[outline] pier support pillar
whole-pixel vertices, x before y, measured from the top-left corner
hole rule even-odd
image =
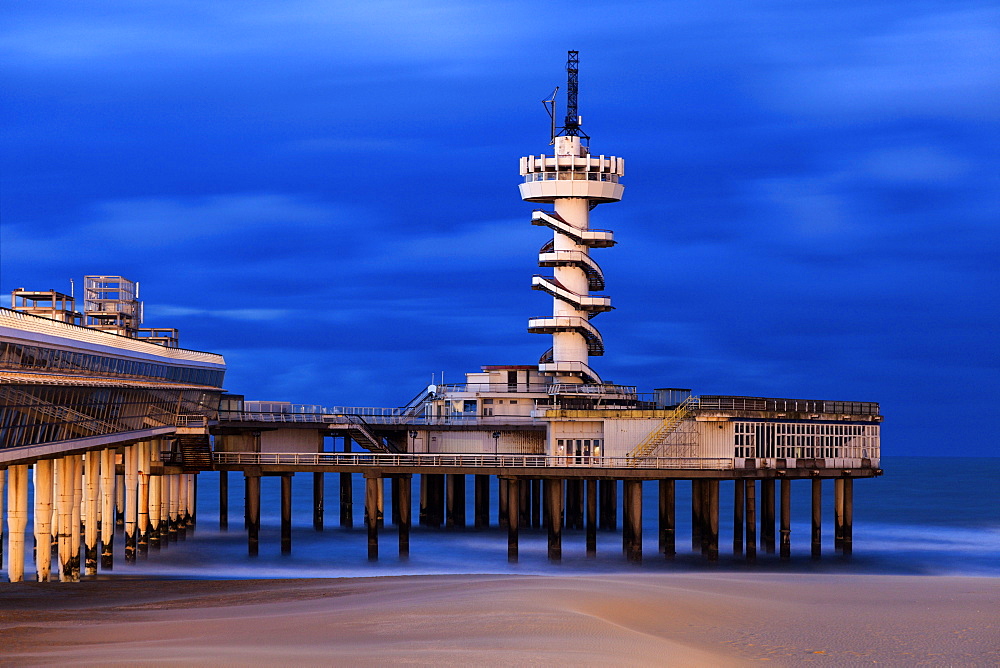
[[[424,474],[426,489],[426,525],[435,528],[440,528],[444,522],[445,484],[445,475],[441,474]]]
[[[58,529],[58,559],[59,579],[63,582],[71,582],[73,574],[70,562],[72,554],[71,537],[72,510],[73,500],[73,465],[71,461],[72,456],[64,456],[56,461],[56,509]]]
[[[397,524],[398,530],[398,550],[400,559],[406,559],[409,555],[409,544],[411,524],[412,504],[412,474],[402,474],[394,479],[396,483],[395,487],[397,500],[394,504],[398,512]]]
[[[342,471],[339,475],[340,520],[340,527],[353,528],[353,492],[352,473]]]
[[[136,562],[137,540],[136,532],[137,526],[138,482],[138,460],[137,445],[125,446],[124,464],[125,468],[125,563],[132,563]]]
[[[324,531],[324,520],[325,482],[324,473],[320,472],[315,472],[312,477],[313,487],[313,527],[315,531]]]
[[[259,552],[260,506],[261,476],[257,473],[246,472],[245,476],[246,486],[246,510],[248,538],[248,556],[257,556]],[[173,495],[175,484],[171,479],[171,508],[174,504]],[[176,476],[169,476],[175,479]]]
[[[673,558],[676,553],[676,485],[673,479],[660,479],[659,484],[659,551],[668,558]]]
[[[34,526],[36,578],[38,582],[48,582],[50,578],[52,557],[51,546],[51,537],[53,510],[53,472],[54,462],[50,460],[39,460],[33,465],[34,479]],[[0,523],[2,523],[2,510],[0,510]]]
[[[566,528],[578,529],[582,528],[583,523],[582,519],[582,493],[581,480],[577,479],[567,479],[565,483],[566,494],[565,513],[565,524]]]
[[[734,495],[733,499],[734,503],[733,526],[733,554],[738,556],[743,553],[744,512],[745,496],[745,480],[737,478],[734,482]]]
[[[400,521],[399,512],[399,479],[396,475],[390,478],[390,491],[392,499],[391,504],[391,518],[392,524],[398,527]]]
[[[552,561],[561,561],[561,549],[563,502],[564,495],[563,488],[563,479],[543,479],[543,493],[545,497],[546,514],[549,519],[548,524],[548,558]]]
[[[641,562],[642,556],[642,480],[625,479],[623,483],[623,547],[627,560],[631,562]]]
[[[541,526],[542,487],[542,480],[536,478],[531,481],[531,526],[536,528]]]
[[[745,480],[745,496],[746,534],[745,545],[746,557],[748,561],[754,561],[756,557],[757,545],[756,516],[756,480],[752,479]]]
[[[101,500],[102,504],[101,513],[101,570],[112,570],[114,559],[113,547],[115,523],[115,503],[116,495],[115,484],[116,480],[115,469],[115,452],[112,448],[100,451]]]
[[[519,526],[524,527],[530,527],[531,523],[531,494],[532,488],[530,479],[521,479],[519,485],[519,490],[520,494],[519,501],[519,509],[520,513],[519,520]]]
[[[228,471],[219,471],[219,531],[228,531],[228,503],[229,499],[228,482]]]
[[[25,547],[25,531],[27,526],[28,506],[28,465],[13,465],[8,468],[7,495],[7,525],[9,533],[8,538],[8,578],[10,582],[22,582],[24,573]]]
[[[3,566],[4,544],[5,525],[4,504],[6,494],[5,488],[6,482],[6,477],[7,473],[5,468],[0,468],[0,570]]]
[[[280,549],[282,554],[291,554],[292,504],[292,473],[285,473],[280,476],[281,480],[281,495],[280,504],[281,520],[280,535],[281,545]]]
[[[178,515],[179,476],[175,474],[166,475],[167,502],[166,523],[167,536],[166,541],[161,538],[162,543],[178,541],[177,515]],[[245,490],[246,497],[245,502],[245,523],[249,531],[249,510],[250,482],[248,478],[245,482],[246,487]],[[259,500],[259,489],[258,491],[258,502]]]
[[[161,548],[161,534],[160,530],[162,517],[161,513],[162,505],[162,485],[163,479],[162,474],[158,473],[150,476],[149,522],[150,520],[149,543],[150,548],[157,550]]]
[[[85,499],[86,509],[84,541],[84,573],[89,576],[97,574],[98,542],[99,477],[100,471],[99,457],[100,452],[90,451],[85,454]],[[39,492],[36,485],[36,497]]]
[[[760,536],[763,549],[768,554],[773,554],[775,550],[775,480],[772,478],[761,479],[761,521]]]
[[[490,500],[489,487],[490,480],[488,475],[475,475],[474,480],[474,525],[477,530],[489,527],[489,502]]]
[[[596,556],[597,546],[597,479],[586,479],[583,484],[585,485],[586,516],[585,520],[586,528],[586,553],[588,557]]]
[[[713,479],[706,481],[706,485],[708,494],[707,515],[708,520],[707,525],[708,534],[707,549],[707,557],[709,561],[718,561],[719,557],[719,502],[720,480]]]
[[[461,474],[448,474],[446,479],[447,483],[446,498],[446,526],[453,527],[464,528],[466,524],[466,517],[465,508],[466,504],[465,493],[465,475]]]
[[[833,480],[834,504],[833,503],[834,535],[834,548],[837,552],[842,549],[844,520],[843,516],[844,504],[844,478],[838,478]]]
[[[125,521],[125,483],[124,472],[125,472],[124,455],[125,449],[120,447],[115,450],[115,470],[116,480],[115,485],[116,499],[115,526],[123,529]]]
[[[790,530],[791,522],[791,480],[783,478],[780,482],[780,537],[779,554],[782,559],[789,559],[791,555]]]
[[[617,525],[617,480],[599,480],[599,496],[600,512],[599,528],[602,530],[615,530]]]
[[[814,558],[821,557],[822,547],[822,480],[815,477],[812,481],[812,521],[811,544],[811,553]]]
[[[377,526],[379,529],[384,528],[385,489],[384,478],[379,480],[376,490],[376,513],[375,517]]]
[[[365,523],[367,528],[368,544],[368,560],[373,561],[378,560],[378,523],[377,519],[378,489],[382,483],[382,479],[378,474],[370,473],[364,473],[365,485]]]
[[[507,496],[507,505],[508,551],[508,562],[518,562],[518,533],[520,514],[520,489],[519,480],[515,478],[506,478]]]
[[[844,522],[842,550],[844,555],[851,555],[853,548],[853,478],[844,478],[844,491],[843,502],[844,506],[843,517]]]
[[[703,547],[702,542],[702,531],[704,523],[703,502],[704,496],[703,481],[695,479],[691,481],[691,526],[692,530],[691,541],[691,548],[693,552],[701,552]]]
[[[149,481],[151,442],[144,441],[137,444],[137,479],[138,483],[137,496],[137,524],[136,535],[137,555],[144,557],[148,556],[149,538]],[[90,460],[88,456],[87,465],[89,469]]]
[[[498,476],[498,526],[505,529],[508,525],[508,501],[509,497],[508,492],[507,479]]]
[[[81,573],[82,520],[83,512],[83,455],[76,455],[71,458],[73,469],[73,495],[70,532],[70,548],[71,552],[70,565],[72,572],[72,582],[79,582]]]

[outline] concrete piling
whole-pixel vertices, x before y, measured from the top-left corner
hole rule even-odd
[[[745,482],[745,501],[744,508],[746,521],[745,528],[745,545],[746,559],[751,562],[755,560],[757,549],[756,508],[756,481],[748,478]]]
[[[631,562],[641,562],[642,556],[642,480],[628,479],[623,481],[623,547],[627,560]]]
[[[782,559],[789,559],[791,555],[790,529],[791,525],[791,481],[783,478],[780,482],[780,541],[779,554]]]
[[[597,548],[597,480],[588,478],[585,482],[586,530],[586,553],[588,557],[592,557],[596,556]]]
[[[518,533],[520,514],[520,493],[519,480],[516,478],[506,478],[507,496],[507,510],[508,546],[508,562],[518,562]]]
[[[834,548],[838,551],[842,549],[843,542],[844,518],[843,514],[844,508],[844,478],[833,479],[834,497],[833,509],[834,529]]]
[[[812,514],[811,553],[814,558],[820,558],[822,550],[822,507],[822,480],[815,477],[812,481]]]
[[[5,495],[6,477],[7,473],[5,468],[0,468],[0,569],[3,565],[4,547],[4,529],[5,525],[4,518],[4,505]]]
[[[600,529],[613,531],[617,529],[617,480],[599,480],[600,512],[601,516],[600,525]]]
[[[246,472],[246,513],[248,529],[248,555],[257,556],[259,551],[260,507],[260,475]],[[170,493],[173,497],[173,484]],[[173,498],[170,505],[173,506]],[[169,476],[175,479],[176,476]]]
[[[537,478],[531,480],[531,526],[536,528],[541,526],[542,489],[542,480]]]
[[[741,479],[734,479],[734,495],[733,499],[734,503],[733,524],[733,554],[738,556],[743,553],[744,510],[745,498],[745,480]]]
[[[531,479],[521,479],[519,485],[519,526],[524,527],[531,527]]]
[[[466,524],[465,501],[465,475],[457,474],[447,474],[446,479],[447,486],[446,493],[446,526],[451,527],[464,528]]]
[[[115,484],[117,476],[115,474],[115,452],[112,448],[100,451],[101,523],[101,569],[108,570],[113,570],[114,555],[113,550],[115,523],[115,505],[116,493]]]
[[[547,552],[549,560],[557,562],[561,560],[561,549],[563,502],[564,495],[562,479],[552,479],[546,478],[543,482],[543,493],[545,497],[546,514],[549,519],[548,525],[548,548]]]
[[[155,550],[159,550],[161,546],[161,534],[160,529],[161,525],[162,491],[162,486],[163,478],[161,472],[150,476],[149,520],[149,547]]]
[[[660,479],[659,484],[659,551],[667,558],[673,558],[676,553],[676,482],[672,479]]]
[[[396,484],[395,488],[398,499],[394,504],[398,511],[397,525],[398,529],[398,545],[399,557],[403,559],[409,557],[409,544],[411,524],[412,502],[411,496],[412,484],[412,474],[402,474],[395,478]]]
[[[94,451],[86,452],[84,465],[85,485],[85,502],[86,506],[84,544],[84,574],[90,576],[96,575],[98,566],[98,525],[100,458],[100,453]],[[36,486],[36,495],[39,493]]]
[[[773,554],[775,551],[775,480],[772,478],[765,478],[760,481],[761,503],[761,519],[760,536],[762,547],[767,554]]]
[[[708,522],[707,526],[708,532],[707,557],[709,561],[718,561],[719,557],[719,501],[720,481],[716,479],[706,481],[706,486],[708,494]]]
[[[506,479],[498,476],[498,521],[497,523],[500,528],[506,528],[508,524],[508,489]]]
[[[149,536],[149,499],[150,443],[148,441],[137,444],[137,465],[138,481],[137,504],[137,554],[142,557],[148,556]]]
[[[339,477],[340,517],[340,526],[346,528],[353,528],[353,491],[352,474],[348,472],[340,472]]]
[[[490,477],[487,475],[474,475],[474,525],[477,530],[489,527],[489,516],[490,496],[489,489]]]
[[[72,487],[73,491],[70,533],[70,565],[72,572],[72,582],[79,582],[81,571],[81,553],[82,537],[81,533],[83,500],[83,482],[82,469],[83,458],[79,455],[71,456],[73,483]]]
[[[380,529],[384,527],[384,509],[385,505],[384,498],[385,487],[383,478],[380,478],[376,490],[376,512],[375,516],[377,527]]]
[[[56,481],[57,490],[56,495],[58,531],[58,553],[59,577],[61,582],[72,582],[73,574],[71,563],[71,532],[73,493],[73,483],[72,479],[73,467],[70,456],[64,456],[56,461],[57,472]]]
[[[701,552],[703,547],[702,536],[702,531],[704,524],[704,518],[702,505],[704,498],[704,492],[702,481],[697,479],[691,481],[691,526],[692,530],[691,541],[691,549],[695,552]]]
[[[324,473],[320,472],[314,472],[312,476],[313,488],[313,527],[315,531],[324,531],[324,518],[325,484]]]
[[[843,490],[843,536],[842,551],[844,555],[851,555],[853,548],[853,478],[848,477],[843,480],[844,485]]]
[[[381,483],[381,477],[375,473],[364,473],[365,487],[365,511],[364,516],[367,529],[368,545],[368,560],[373,561],[378,560],[378,526],[377,517],[378,489]]]
[[[125,496],[125,563],[132,563],[136,562],[137,542],[136,532],[137,528],[138,479],[137,456],[137,445],[125,446],[124,460],[125,470],[124,474],[125,482],[124,486]]]
[[[228,507],[229,499],[228,476],[228,471],[219,471],[219,527],[220,531],[228,531],[228,518],[229,512]]]
[[[7,495],[7,525],[9,533],[8,538],[8,579],[10,583],[22,582],[24,574],[25,544],[25,531],[27,526],[28,506],[28,465],[13,465],[8,468]]]
[[[51,539],[51,529],[53,513],[53,472],[54,462],[50,460],[39,460],[33,465],[34,483],[34,521],[36,578],[38,582],[46,582],[50,581],[52,556],[50,547]],[[0,509],[0,522],[2,522],[2,509]]]
[[[291,554],[291,534],[292,522],[291,518],[292,512],[292,473],[285,473],[280,476],[281,482],[280,504],[281,522],[280,539],[281,545],[280,549],[282,554]]]

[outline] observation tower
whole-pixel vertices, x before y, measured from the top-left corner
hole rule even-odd
[[[553,296],[552,316],[536,317],[529,319],[528,332],[552,335],[552,346],[539,360],[539,372],[554,377],[555,383],[602,384],[601,378],[590,366],[589,357],[604,355],[603,338],[592,322],[593,317],[612,309],[610,296],[591,293],[604,291],[605,283],[602,269],[590,256],[591,248],[608,248],[616,243],[610,230],[590,228],[590,211],[599,204],[620,201],[623,189],[624,160],[615,156],[592,155],[589,148],[589,138],[582,130],[577,104],[578,90],[578,51],[568,51],[567,108],[563,127],[556,128],[556,89],[551,99],[544,102],[552,120],[551,143],[554,147],[554,155],[534,155],[520,158],[520,194],[525,201],[551,205],[554,210],[536,209],[530,223],[551,228],[554,236],[540,248],[539,266],[552,269],[552,276],[534,275],[531,287]]]

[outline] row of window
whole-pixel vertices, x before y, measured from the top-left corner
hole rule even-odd
[[[734,422],[734,440],[735,458],[866,458],[879,456],[879,425],[778,423],[770,422]]]
[[[611,173],[561,171],[559,172],[541,172],[529,174],[525,176],[525,182],[557,180],[583,180],[594,181],[619,182],[619,175]]]
[[[0,385],[0,448],[16,447],[173,425],[178,414],[196,414],[215,419],[219,397],[217,393],[194,390],[157,390],[126,388],[100,388],[32,385]]]
[[[89,353],[74,352],[32,345],[25,345],[8,342],[0,342],[0,368],[76,373],[84,372],[95,375],[150,379],[163,381],[221,387],[225,370],[209,369],[168,365],[147,361],[118,358]]]

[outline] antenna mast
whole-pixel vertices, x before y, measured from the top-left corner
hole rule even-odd
[[[579,60],[578,51],[568,50],[566,69],[567,73],[567,108],[564,125],[556,136],[577,136],[589,141],[590,137],[581,130],[581,118],[578,112],[578,80]]]

